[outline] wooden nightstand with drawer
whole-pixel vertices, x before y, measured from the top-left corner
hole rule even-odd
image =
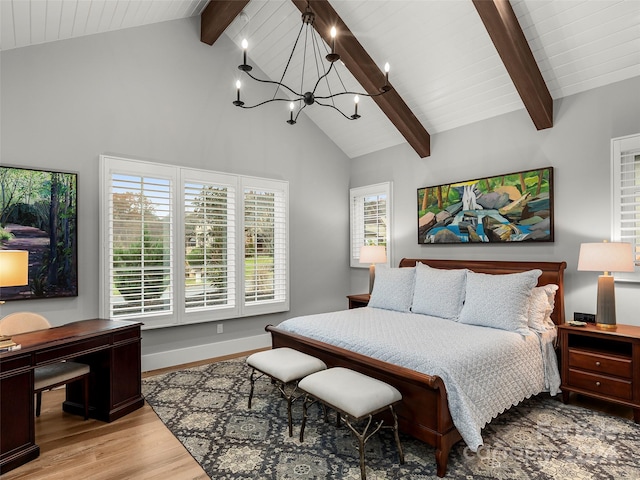
[[[370,298],[370,294],[354,294],[352,295],[348,295],[347,297],[349,301],[349,309],[359,308],[367,306]]]
[[[618,324],[615,330],[602,330],[592,325],[575,327],[564,324],[559,326],[559,331],[563,401],[567,403],[572,392],[632,407],[635,422],[640,423],[640,327]]]

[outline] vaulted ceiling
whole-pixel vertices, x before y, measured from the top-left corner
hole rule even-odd
[[[306,108],[299,121],[312,121],[330,137],[350,158],[407,142],[422,156],[429,154],[428,136],[526,107],[531,118],[531,128],[548,128],[554,120],[548,104],[551,100],[640,75],[640,0],[511,0],[513,17],[503,11],[503,0],[330,0],[330,8],[340,18],[376,66],[391,63],[390,81],[394,88],[393,97],[380,107],[370,99],[363,99],[358,107],[362,117],[356,121],[347,121],[330,109],[314,106]],[[0,48],[7,49],[192,16],[206,15],[208,0],[52,0],[4,1],[0,2]],[[250,41],[249,61],[272,79],[280,79],[300,24],[300,6],[307,2],[286,0],[252,0],[230,18],[224,33],[240,46],[243,37]],[[352,76],[342,65],[341,76],[348,89],[361,91],[369,87],[356,70]],[[353,70],[348,56],[343,53],[344,65]],[[229,2],[235,10],[244,1],[234,1]],[[369,77],[384,78],[378,71]]]

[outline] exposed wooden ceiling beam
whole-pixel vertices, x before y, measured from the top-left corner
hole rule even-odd
[[[549,128],[553,126],[553,101],[515,14],[511,5],[508,0],[472,0],[526,108],[535,125],[538,130]]]
[[[224,31],[249,2],[249,0],[211,0],[201,15],[201,41],[211,46],[220,36]]]
[[[335,48],[347,68],[368,94],[374,94],[379,93],[379,88],[385,83],[385,75],[368,54],[327,0],[310,0],[310,5],[315,15],[315,28],[329,46],[331,44],[330,31],[331,27],[335,26],[338,32]],[[430,136],[394,88],[390,91],[373,99],[421,158],[430,156]],[[292,0],[299,10],[303,13],[307,5],[307,0]]]

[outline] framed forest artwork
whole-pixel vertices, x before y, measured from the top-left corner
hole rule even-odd
[[[77,259],[77,174],[46,170],[1,166],[0,171],[0,249],[15,250],[27,250],[29,254],[29,283],[25,286],[0,288],[0,300],[11,300],[78,296]]]
[[[546,167],[538,169],[420,188],[417,192],[418,228],[418,244],[434,244],[505,243],[554,242],[553,195],[553,167]]]

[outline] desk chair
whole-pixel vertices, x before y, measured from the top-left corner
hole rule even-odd
[[[84,392],[84,419],[88,418],[89,377],[90,367],[85,364],[67,361],[34,368],[34,391],[36,395],[36,416],[40,417],[42,398],[42,392],[63,385],[82,380]],[[0,335],[11,336],[38,330],[51,328],[50,324],[46,318],[38,314],[30,312],[15,312],[0,319]]]

